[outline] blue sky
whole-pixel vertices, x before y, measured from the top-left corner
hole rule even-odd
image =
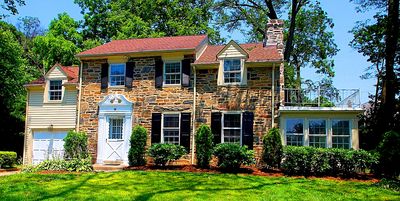
[[[352,29],[357,21],[362,21],[367,19],[371,19],[375,12],[359,13],[355,12],[355,5],[349,2],[349,0],[321,0],[321,5],[332,19],[335,24],[333,31],[335,35],[335,41],[340,50],[334,58],[335,62],[335,70],[336,74],[334,80],[335,87],[348,89],[360,89],[361,93],[361,101],[365,103],[368,99],[368,93],[373,93],[375,88],[374,85],[375,79],[363,80],[359,76],[363,74],[365,68],[371,64],[367,62],[367,58],[362,56],[362,55],[348,46],[353,34],[347,32]],[[46,28],[52,19],[56,17],[58,13],[67,12],[69,15],[77,20],[81,20],[80,8],[70,0],[27,0],[25,6],[19,8],[19,15],[6,18],[9,23],[16,24],[18,17],[29,16],[38,17],[41,22],[43,27]],[[241,33],[237,32],[232,33],[222,32],[222,35],[228,39],[233,39],[240,42],[244,42],[244,37]],[[322,78],[320,75],[316,75],[312,69],[304,69],[302,72],[302,76],[307,79],[318,80]]]

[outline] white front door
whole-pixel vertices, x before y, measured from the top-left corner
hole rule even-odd
[[[125,150],[125,145],[124,147],[125,142],[124,137],[125,139],[124,126],[124,118],[122,117],[108,117],[107,120],[108,128],[108,132],[105,139],[106,139],[104,150],[105,151],[104,156],[105,156],[104,161],[123,161],[124,154]]]
[[[35,131],[33,133],[33,152],[32,163],[34,164],[38,164],[43,161],[45,160],[58,159],[63,159],[64,151],[64,140],[63,140],[66,136],[67,135],[67,131]]]

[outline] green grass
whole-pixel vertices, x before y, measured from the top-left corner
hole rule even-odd
[[[284,177],[264,177],[244,175],[173,172],[145,171],[122,171],[124,172],[104,173],[60,174],[41,175],[37,174],[22,174],[0,177],[0,200],[226,200],[230,201],[237,200],[243,201],[248,200],[400,200],[400,193],[378,187],[371,183],[365,182],[339,181]]]

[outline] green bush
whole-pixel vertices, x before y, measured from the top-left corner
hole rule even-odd
[[[140,126],[135,126],[132,131],[132,133],[130,141],[130,147],[128,155],[129,163],[130,166],[141,166],[146,164],[145,153],[145,149],[147,138],[147,131],[144,127]]]
[[[57,171],[61,171],[82,172],[88,172],[93,170],[92,167],[91,159],[89,158],[80,158],[82,159],[74,158],[76,159],[66,160],[58,160],[60,159],[54,160],[46,160],[42,162],[35,166],[27,166],[22,169],[23,172],[34,172],[46,170]]]
[[[368,152],[364,150],[355,150],[341,149],[325,148],[303,147],[287,146],[284,150],[284,157],[282,164],[283,171],[287,174],[292,175],[301,175],[308,176],[310,175],[325,176],[329,175],[334,176],[344,176],[346,177],[351,176],[359,172],[364,172],[367,170],[371,170],[378,162],[378,155],[372,152]]]
[[[85,132],[78,132],[71,130],[64,139],[64,151],[65,149],[64,158],[67,159],[73,159],[77,158],[79,159],[88,157],[88,151],[87,146],[88,138]]]
[[[384,134],[382,142],[378,145],[378,151],[380,155],[380,160],[379,171],[383,173],[385,177],[398,177],[400,173],[400,167],[399,163],[400,159],[400,134],[394,131],[389,131]]]
[[[273,128],[269,130],[268,134],[264,136],[263,141],[263,147],[262,158],[263,162],[267,165],[268,168],[272,167],[275,168],[280,168],[281,160],[282,162],[283,150],[283,146],[281,140],[281,136],[278,128]]]
[[[183,146],[171,144],[154,144],[148,149],[148,153],[150,157],[152,157],[156,166],[164,166],[170,161],[177,160],[183,156],[186,152],[185,148]]]
[[[202,124],[198,129],[196,133],[196,141],[195,139],[196,145],[196,153],[197,163],[199,167],[203,168],[207,168],[209,167],[209,163],[211,159],[213,151],[213,135],[209,126]]]
[[[5,167],[11,167],[15,164],[17,159],[17,155],[16,152],[6,151],[0,151],[0,168]]]
[[[218,158],[218,167],[227,171],[237,171],[240,167],[242,165],[249,165],[254,163],[255,162],[254,155],[254,151],[252,150],[248,150],[247,146],[240,146],[239,144],[233,143],[223,143],[217,145],[214,150],[214,156]]]

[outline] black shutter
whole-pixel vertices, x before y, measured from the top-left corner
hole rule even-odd
[[[133,77],[133,73],[135,65],[135,62],[127,62],[126,65],[126,71],[125,82],[125,86],[128,88],[132,88]]]
[[[152,113],[152,117],[151,134],[151,144],[160,143],[161,141],[161,117],[162,117],[161,113]]]
[[[155,61],[155,87],[157,88],[161,88],[163,83],[163,60],[162,62],[161,58],[156,58]]]
[[[190,128],[191,122],[191,113],[181,113],[181,117],[180,140],[180,145],[186,148],[186,149],[189,153],[190,147],[190,134],[191,126]]]
[[[190,74],[191,70],[190,63],[191,60],[189,59],[185,59],[183,60],[182,61],[182,86],[185,87],[189,87],[190,85]]]
[[[211,129],[214,136],[214,145],[221,143],[221,128],[222,124],[221,120],[222,114],[219,112],[214,112],[212,113],[211,114]]]
[[[249,149],[253,149],[253,126],[254,116],[253,112],[245,112],[243,113],[242,124],[242,145],[247,145]]]
[[[109,64],[107,63],[103,63],[101,66],[101,89],[107,89],[108,87],[108,72]]]

